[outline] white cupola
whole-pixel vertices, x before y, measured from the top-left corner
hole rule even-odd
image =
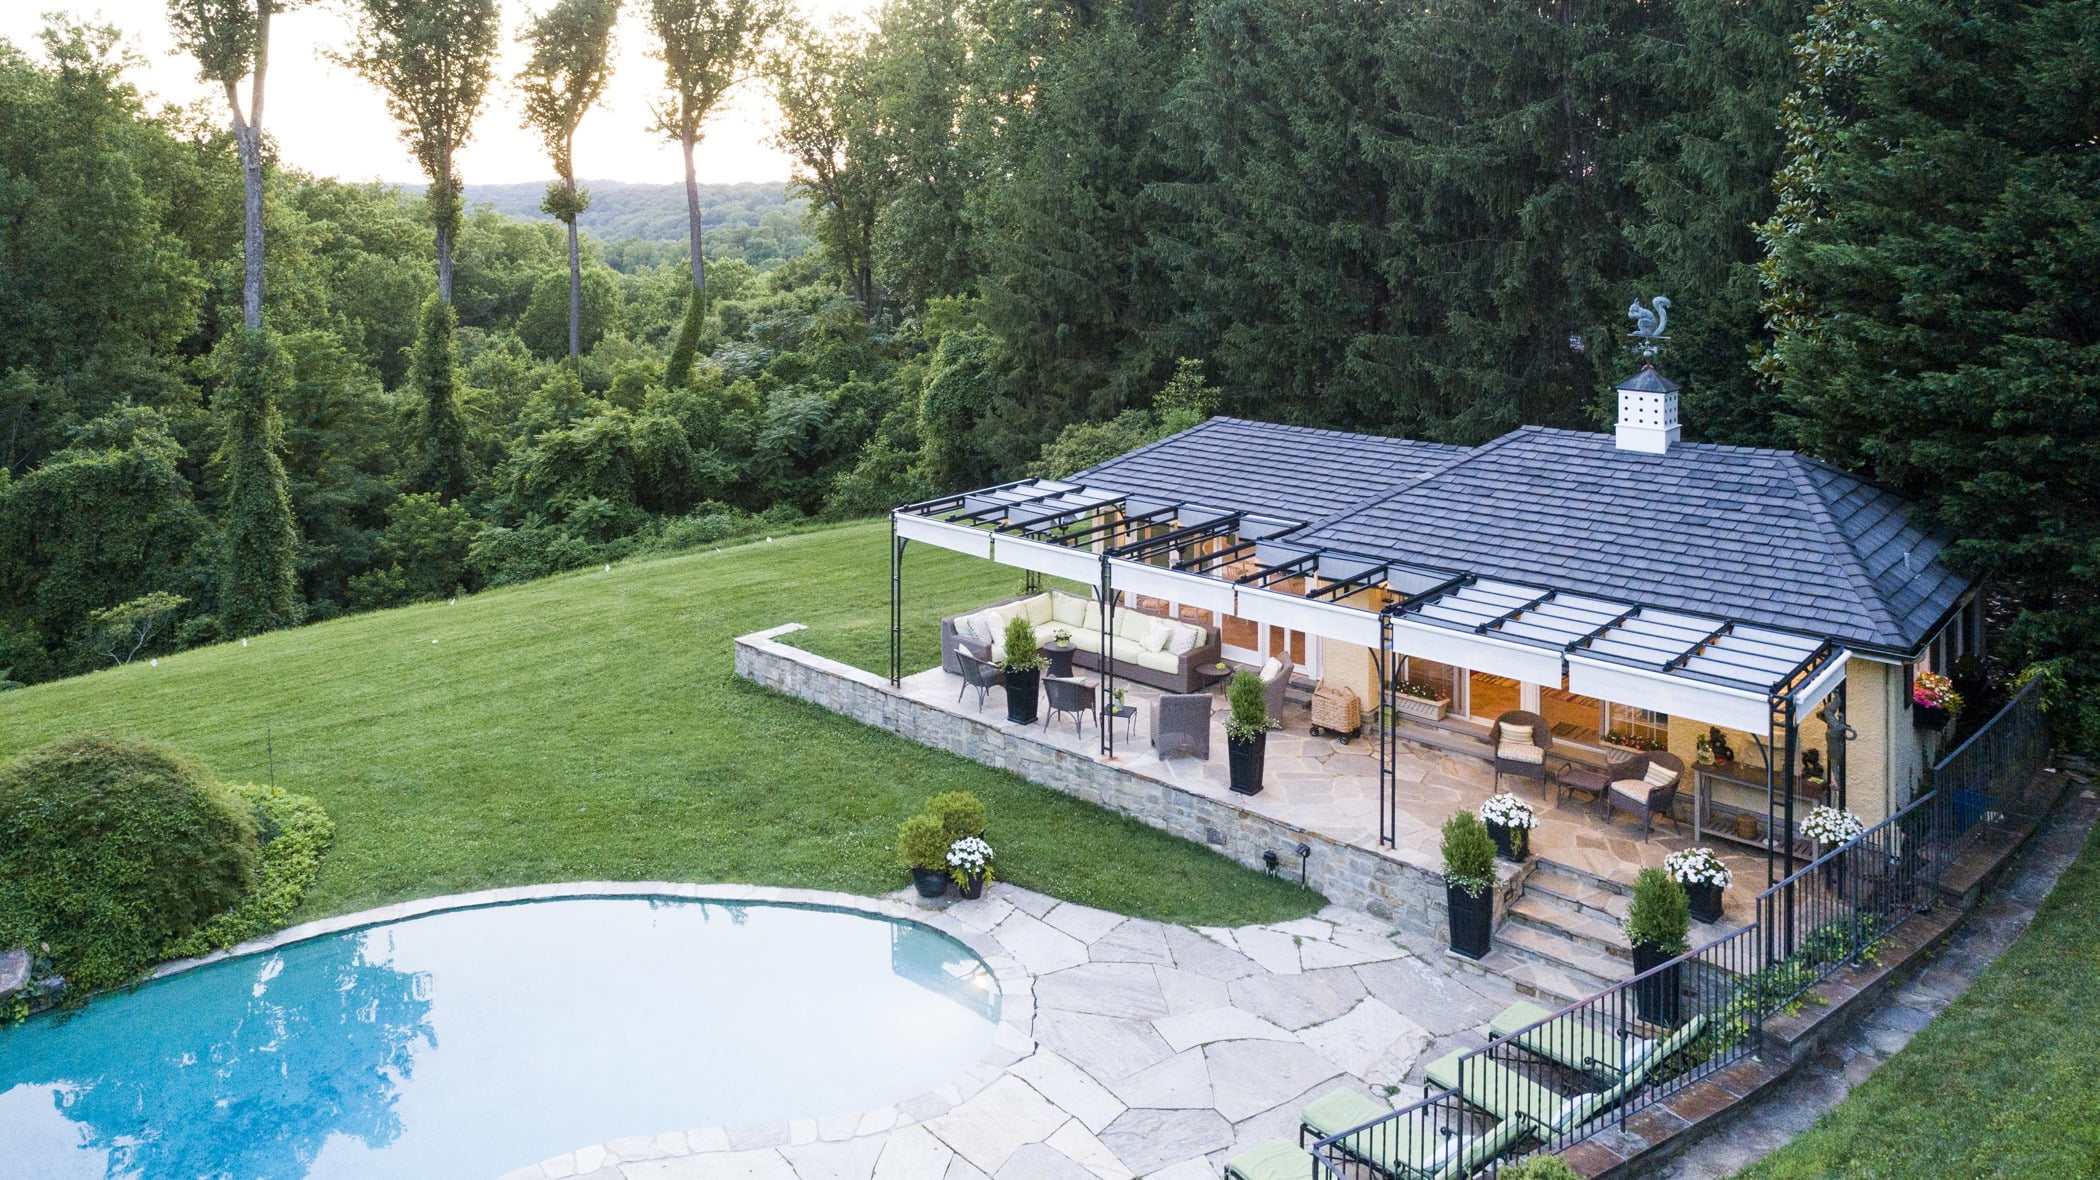
[[[1617,387],[1618,409],[1615,437],[1617,449],[1662,455],[1681,440],[1678,406],[1679,385],[1658,373],[1651,363]]]

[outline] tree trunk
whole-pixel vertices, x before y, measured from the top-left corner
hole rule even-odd
[[[689,134],[681,137],[686,193],[689,221],[689,240],[692,282],[697,296],[705,296],[705,268],[703,252],[703,231],[695,159],[696,140]]]
[[[571,212],[567,220],[568,257],[569,265],[569,355],[573,361],[580,357],[581,292],[579,234],[574,207],[575,184],[572,178],[568,183],[571,200]]]
[[[449,217],[441,215],[436,226],[435,242],[437,255],[437,280],[439,297],[445,305],[450,306],[453,302],[452,228]]]
[[[244,270],[243,301],[243,322],[248,329],[261,329],[263,320],[264,275],[263,178],[259,131],[251,126],[236,131],[236,142],[244,179],[244,223],[243,246]]]

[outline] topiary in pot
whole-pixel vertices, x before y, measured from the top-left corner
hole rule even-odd
[[[154,961],[171,942],[201,928],[213,916],[234,906],[254,884],[260,848],[253,812],[200,768],[164,746],[78,735],[28,752],[0,771],[0,948],[48,944],[52,967],[67,979],[69,996],[130,981]]]
[[[1016,724],[1031,724],[1036,720],[1039,702],[1041,670],[1045,663],[1040,653],[1032,627],[1024,616],[1017,615],[1007,622],[1003,636],[1003,653],[1000,666],[1004,672],[1009,721]]]
[[[954,791],[931,796],[926,803],[926,812],[939,821],[950,842],[964,837],[984,835],[987,827],[987,813],[984,805],[972,792]]]
[[[1225,725],[1227,738],[1230,789],[1241,794],[1258,794],[1263,788],[1266,738],[1269,731],[1279,725],[1267,712],[1265,691],[1259,675],[1246,670],[1234,672],[1228,690],[1229,713]]]
[[[1496,848],[1486,829],[1471,811],[1460,811],[1445,822],[1441,830],[1441,849],[1449,912],[1451,947],[1455,953],[1478,959],[1488,952],[1491,936]]]
[[[1625,933],[1632,947],[1636,975],[1635,1002],[1643,1020],[1675,1028],[1679,1012],[1681,964],[1673,964],[1651,975],[1644,974],[1674,960],[1688,949],[1687,936],[1690,924],[1689,901],[1684,889],[1661,868],[1646,868],[1639,873],[1624,924]]]
[[[946,856],[953,838],[949,836],[942,821],[931,813],[921,813],[906,820],[899,828],[896,849],[898,861],[912,872],[914,883],[921,896],[938,897],[945,893],[949,878]]]

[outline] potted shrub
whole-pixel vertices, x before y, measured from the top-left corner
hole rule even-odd
[[[1502,858],[1513,863],[1521,863],[1529,854],[1529,831],[1537,825],[1537,817],[1531,806],[1515,794],[1506,792],[1490,797],[1479,809],[1479,816]]]
[[[1230,789],[1238,793],[1251,795],[1262,791],[1267,733],[1279,724],[1267,714],[1264,689],[1260,677],[1251,671],[1241,670],[1233,674],[1228,691],[1229,712],[1225,725],[1227,740]]]
[[[1492,927],[1495,845],[1474,813],[1461,810],[1442,826],[1441,849],[1448,904],[1451,950],[1477,960],[1489,951]]]
[[[1643,1021],[1674,1029],[1679,1017],[1681,964],[1674,965],[1645,978],[1637,977],[1676,958],[1688,949],[1687,936],[1690,921],[1686,891],[1662,869],[1646,868],[1639,873],[1623,928],[1632,947],[1633,962],[1638,981],[1634,987],[1636,1007]]]
[[[1018,615],[1007,622],[1004,632],[1001,667],[1004,672],[1008,720],[1015,724],[1032,724],[1036,721],[1039,703],[1041,671],[1045,662],[1039,650],[1032,627],[1024,617]]]
[[[951,840],[939,819],[928,813],[921,813],[906,820],[899,828],[897,840],[897,855],[900,862],[911,871],[914,883],[920,896],[935,899],[945,894],[949,878],[946,857]]]
[[[990,845],[981,837],[967,836],[953,842],[947,850],[946,859],[950,875],[957,883],[961,897],[968,900],[979,899],[991,877],[994,854]]]
[[[1836,807],[1826,805],[1813,808],[1800,825],[1801,833],[1816,843],[1818,858],[1857,839],[1864,830],[1864,823],[1850,812]],[[1822,875],[1826,885],[1835,888],[1843,881],[1845,858],[1838,855],[1822,867]]]
[[[1664,871],[1687,893],[1690,915],[1696,920],[1708,923],[1719,922],[1723,914],[1723,893],[1732,882],[1732,872],[1712,848],[1697,847],[1686,851],[1673,853],[1665,856]]]
[[[1397,711],[1402,714],[1426,720],[1441,720],[1447,715],[1451,699],[1437,686],[1422,682],[1402,681],[1394,685],[1394,704]]]
[[[1928,671],[1919,671],[1913,679],[1912,696],[1914,723],[1917,728],[1932,731],[1942,730],[1952,723],[1962,707],[1962,699],[1947,676]]]

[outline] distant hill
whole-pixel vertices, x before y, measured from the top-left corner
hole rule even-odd
[[[679,184],[648,184],[586,179],[592,203],[579,220],[580,229],[608,247],[608,260],[621,269],[684,257],[687,229],[684,188]],[[788,195],[785,183],[703,184],[701,199],[708,257],[741,257],[763,270],[802,253],[814,244],[802,227],[805,203]],[[465,195],[469,205],[488,205],[501,214],[528,220],[552,220],[539,210],[546,184],[526,183],[469,186]]]

